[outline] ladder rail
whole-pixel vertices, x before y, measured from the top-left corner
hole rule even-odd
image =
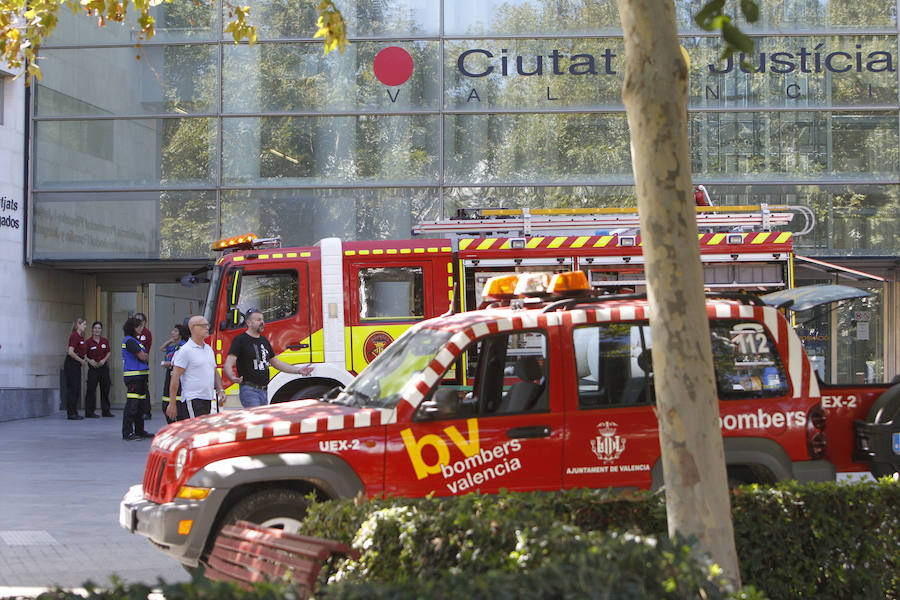
[[[640,227],[639,215],[634,208],[523,209],[479,209],[477,217],[424,221],[413,227],[412,234],[441,233],[520,232],[527,237],[537,230],[581,230],[604,228],[631,228]],[[696,206],[698,227],[757,227],[764,232],[789,224],[797,213],[806,220],[800,231],[792,233],[796,236],[808,234],[815,226],[815,216],[811,208],[801,205],[760,205],[721,206]]]

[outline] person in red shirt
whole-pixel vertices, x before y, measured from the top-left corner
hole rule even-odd
[[[111,383],[109,372],[108,362],[111,352],[109,341],[101,335],[103,331],[103,327],[101,321],[95,321],[92,325],[92,336],[85,341],[86,347],[86,356],[88,367],[87,385],[85,399],[85,418],[95,418],[99,416],[95,413],[96,405],[96,390],[98,383],[100,388],[100,400],[102,416],[107,417],[113,417],[110,408],[109,394]]]
[[[152,334],[146,325],[147,319],[145,314],[141,312],[136,312],[134,318],[139,321],[139,326],[135,328],[136,334],[136,338],[144,348],[144,350],[149,356],[152,343]],[[148,393],[146,400],[140,408],[143,412],[144,416],[144,420],[149,420],[152,418],[150,397]]]
[[[69,420],[83,420],[82,416],[78,414],[78,405],[80,401],[81,383],[82,372],[81,368],[86,362],[85,358],[86,348],[84,340],[82,336],[86,328],[86,320],[80,317],[74,320],[68,343],[64,368],[66,387],[66,407]]]

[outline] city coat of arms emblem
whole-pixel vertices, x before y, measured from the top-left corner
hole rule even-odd
[[[621,456],[625,449],[626,441],[623,437],[615,434],[618,427],[617,423],[610,421],[604,421],[597,425],[598,434],[590,443],[593,452],[600,461],[608,463],[616,460]]]

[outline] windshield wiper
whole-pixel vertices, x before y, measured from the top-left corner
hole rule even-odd
[[[361,407],[366,405],[371,399],[371,397],[362,392],[357,389],[354,389],[349,391],[343,389],[342,393],[335,399],[336,403],[341,396],[351,396],[347,402],[340,402],[348,406]]]
[[[338,395],[343,391],[343,386],[338,385],[332,388],[323,394],[317,399],[320,401],[331,402],[335,400]]]

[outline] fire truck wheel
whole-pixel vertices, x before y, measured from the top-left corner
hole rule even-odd
[[[272,527],[294,533],[298,532],[307,512],[307,502],[302,493],[293,490],[276,488],[261,491],[244,498],[232,507],[223,521],[222,525],[231,524],[238,520],[245,520],[266,527]]]
[[[334,387],[326,384],[314,384],[302,388],[292,394],[289,399],[291,401],[296,400],[313,398],[316,399],[320,398]]]
[[[900,416],[900,383],[891,387],[879,397],[869,410],[866,420],[871,423],[896,423]],[[893,461],[889,457],[879,457],[869,462],[869,469],[873,476],[877,478],[893,475],[898,472],[898,463],[895,456]],[[883,458],[887,460],[877,460]]]

